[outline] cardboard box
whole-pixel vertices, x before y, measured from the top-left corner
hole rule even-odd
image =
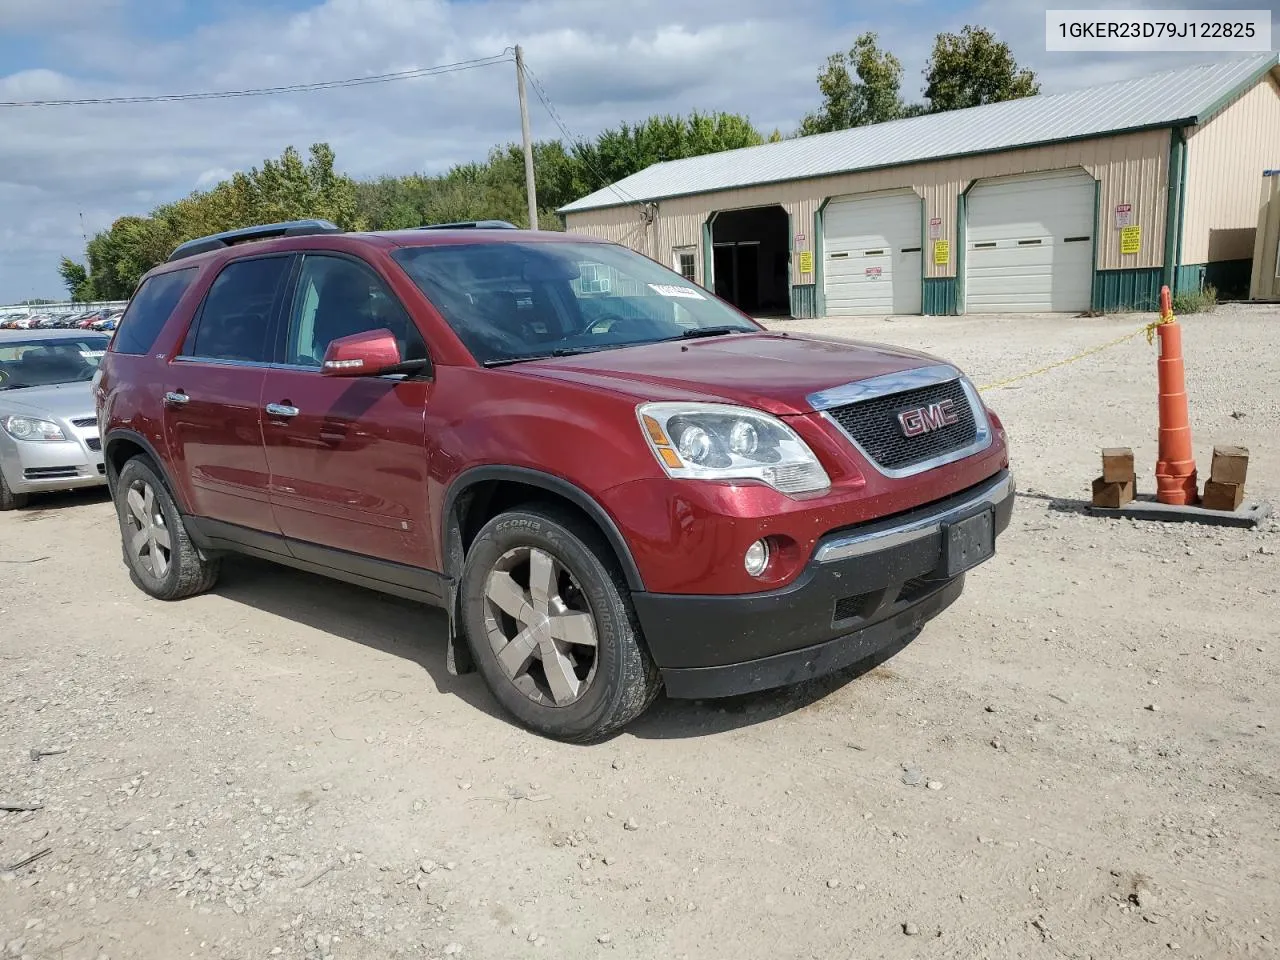
[[[1123,447],[1102,449],[1103,477],[1107,483],[1124,483],[1133,479],[1135,475],[1135,468],[1134,455],[1131,448]]]
[[[1249,452],[1247,448],[1235,446],[1216,446],[1213,451],[1210,479],[1218,483],[1243,486],[1246,480]]]
[[[1092,492],[1092,506],[1116,509],[1134,500],[1135,496],[1135,482],[1132,477],[1124,482],[1108,482],[1104,476],[1100,476],[1093,481]]]
[[[1206,509],[1234,512],[1241,506],[1244,498],[1244,484],[1225,483],[1211,479],[1206,482],[1201,504]]]

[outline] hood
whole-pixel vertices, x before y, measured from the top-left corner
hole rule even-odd
[[[62,418],[75,418],[96,416],[95,405],[90,381],[56,385],[0,390],[0,410],[22,415]]]
[[[806,335],[762,332],[621,348],[559,359],[529,362],[510,369],[530,375],[627,391],[642,400],[689,400],[731,402],[750,406],[777,415],[797,415],[813,411],[805,398],[813,393],[848,383],[938,363],[937,359],[921,353],[890,346]]]

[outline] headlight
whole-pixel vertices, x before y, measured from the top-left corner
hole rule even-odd
[[[0,421],[6,432],[17,440],[34,441],[63,441],[67,439],[61,428],[55,423],[41,419],[17,416],[10,416]]]
[[[793,430],[776,417],[747,408],[709,403],[652,403],[639,406],[637,412],[651,448],[669,476],[676,478],[719,480],[757,480],[789,495],[829,489],[831,480],[811,450]]]

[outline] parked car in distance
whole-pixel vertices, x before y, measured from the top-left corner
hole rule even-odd
[[[105,471],[91,384],[110,339],[99,333],[84,331],[41,330],[37,331],[0,331],[0,512],[24,507],[30,494],[106,484]]]
[[[717,697],[785,685],[893,653],[960,596],[967,571],[989,558],[1012,513],[1014,491],[1003,426],[958,368],[913,351],[768,330],[679,275],[627,248],[575,235],[482,227],[348,234],[321,220],[245,229],[188,242],[143,278],[103,362],[95,390],[126,563],[138,587],[168,601],[211,588],[224,553],[245,553],[445,607],[449,615],[448,664],[455,673],[477,668],[501,705],[520,722],[548,736],[575,741],[598,739],[639,717],[662,687],[675,698]]]

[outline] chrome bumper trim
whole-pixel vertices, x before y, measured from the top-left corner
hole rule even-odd
[[[814,558],[818,563],[829,563],[866,555],[939,534],[943,523],[980,505],[989,504],[995,508],[1014,496],[1016,487],[1012,472],[961,503],[905,523],[862,532],[857,532],[825,542],[815,553]]]

